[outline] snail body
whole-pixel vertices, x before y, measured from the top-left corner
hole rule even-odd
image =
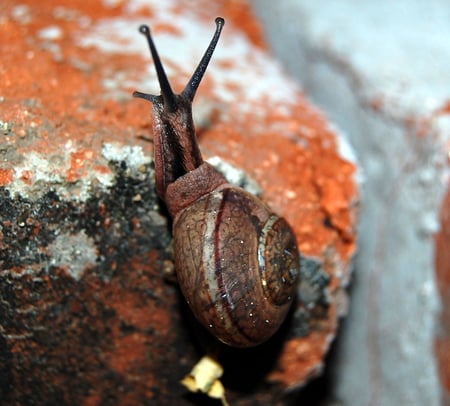
[[[165,203],[173,219],[174,259],[178,282],[186,300],[199,322],[222,342],[235,347],[251,347],[266,341],[276,332],[286,316],[296,291],[300,269],[299,254],[295,236],[287,221],[275,214],[258,198],[243,189],[230,184],[222,174],[202,159],[195,132],[192,117],[192,101],[218,41],[224,22],[223,18],[217,18],[214,36],[192,78],[180,94],[173,93],[153,42],[148,27],[141,25],[140,30],[147,38],[161,87],[161,95],[157,96],[134,91],[134,96],[151,101],[154,115],[155,180],[157,193]]]

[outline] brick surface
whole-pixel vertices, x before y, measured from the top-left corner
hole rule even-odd
[[[352,1],[326,2],[289,1],[282,4],[265,1],[254,4],[263,20],[273,49],[302,83],[305,90],[349,136],[363,168],[364,186],[359,245],[349,318],[345,324],[331,371],[333,396],[346,405],[437,405],[442,401],[449,405],[448,318],[448,215],[450,208],[447,197],[449,186],[448,182],[450,139],[449,101],[450,78],[448,71],[450,56],[448,15],[450,10],[446,2],[398,1],[359,2],[357,6]]]
[[[37,3],[4,1],[1,6],[0,35],[2,45],[0,101],[1,138],[0,187],[0,341],[0,395],[4,404],[198,404],[202,399],[188,396],[179,381],[205,352],[217,352],[225,368],[224,382],[232,404],[270,404],[293,388],[301,386],[319,373],[341,316],[345,311],[345,289],[356,244],[355,226],[358,212],[357,169],[347,144],[319,111],[312,107],[266,51],[259,25],[246,2],[153,2],[125,1],[98,3],[68,1],[62,6],[46,0]],[[148,104],[131,98],[133,89],[159,93],[145,41],[136,29],[143,21],[151,25],[157,46],[176,90],[184,86],[212,35],[216,15],[226,18],[224,33],[198,94],[194,109],[202,151],[206,157],[218,156],[243,171],[260,186],[265,201],[291,222],[306,261],[297,302],[282,330],[267,345],[247,351],[236,351],[219,345],[194,322],[172,276],[170,221],[154,190],[150,109]]]

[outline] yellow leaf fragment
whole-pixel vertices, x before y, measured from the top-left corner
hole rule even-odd
[[[223,368],[218,362],[218,361],[208,356],[204,356],[193,368],[189,374],[183,378],[181,382],[190,392],[201,392],[212,398],[221,400],[224,406],[228,405],[225,398],[225,390],[219,379],[223,373]]]

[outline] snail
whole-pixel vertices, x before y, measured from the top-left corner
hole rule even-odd
[[[154,118],[153,128],[156,190],[158,195],[165,203],[172,218],[174,259],[178,283],[185,298],[195,316],[201,324],[223,343],[236,347],[251,347],[265,342],[277,331],[285,318],[295,295],[300,271],[300,258],[295,235],[285,219],[274,214],[260,199],[246,191],[229,183],[224,176],[202,158],[193,124],[192,113],[192,101],[219,39],[225,20],[219,17],[215,19],[216,29],[208,48],[184,90],[179,95],[173,92],[152,39],[149,27],[143,24],[138,30],[146,37],[154,63],[162,95],[155,95],[134,91],[133,96],[151,101]]]

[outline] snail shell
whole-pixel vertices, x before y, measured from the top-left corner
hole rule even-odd
[[[299,259],[295,238],[285,220],[275,215],[254,196],[241,189],[228,185],[203,196],[186,208],[176,217],[174,225],[174,248],[176,269],[184,269],[178,275],[180,286],[187,301],[192,309],[201,310],[196,313],[197,319],[222,341],[233,346],[252,346],[265,341],[273,335],[285,318],[295,292]]]
[[[195,92],[208,64],[224,23],[223,19],[216,18],[217,29],[206,53],[182,94],[173,94],[147,27],[141,27],[140,31],[146,35],[155,64],[162,92],[161,97],[138,92],[133,95],[152,101],[154,115],[155,172],[158,195],[164,200],[173,219],[174,253],[177,276],[183,295],[197,319],[217,338],[228,345],[239,347],[255,346],[267,340],[277,331],[287,314],[296,291],[300,269],[300,260],[295,236],[287,221],[275,214],[259,199],[243,189],[229,184],[223,175],[202,159],[193,126],[191,106]]]

